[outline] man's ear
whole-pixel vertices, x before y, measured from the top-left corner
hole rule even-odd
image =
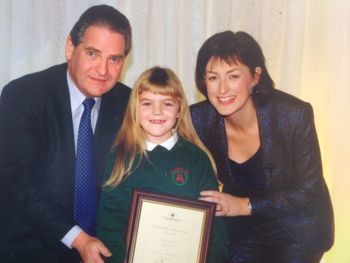
[[[72,41],[71,36],[68,36],[66,40],[65,49],[65,56],[67,61],[69,61],[71,58],[75,49],[75,47]]]

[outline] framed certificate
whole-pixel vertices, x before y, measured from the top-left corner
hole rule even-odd
[[[134,190],[130,214],[127,235],[127,252],[126,263],[142,263],[146,262],[159,263],[177,263],[181,262],[186,263],[205,263],[207,255],[212,223],[215,211],[215,204],[197,200],[193,200],[174,196]]]

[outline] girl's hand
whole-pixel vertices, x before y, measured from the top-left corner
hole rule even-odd
[[[243,198],[234,196],[226,193],[222,193],[217,191],[208,191],[203,191],[199,194],[202,196],[198,199],[205,201],[216,203],[216,211],[215,216],[246,216],[251,215],[251,211],[248,205],[250,201],[249,198]]]

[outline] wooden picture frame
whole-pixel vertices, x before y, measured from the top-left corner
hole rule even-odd
[[[127,250],[126,263],[155,262],[159,263],[168,262],[205,263],[206,261],[211,232],[211,227],[215,212],[215,204],[203,201],[190,199],[176,196],[154,193],[145,191],[135,190],[133,194],[126,240]]]

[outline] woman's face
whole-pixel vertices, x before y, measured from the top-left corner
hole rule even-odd
[[[261,68],[257,67],[253,76],[248,67],[238,62],[230,65],[222,60],[216,60],[210,59],[206,67],[205,83],[207,88],[207,92],[208,98],[211,103],[222,116],[226,117],[254,107],[251,97],[252,89],[258,81],[261,73]]]

